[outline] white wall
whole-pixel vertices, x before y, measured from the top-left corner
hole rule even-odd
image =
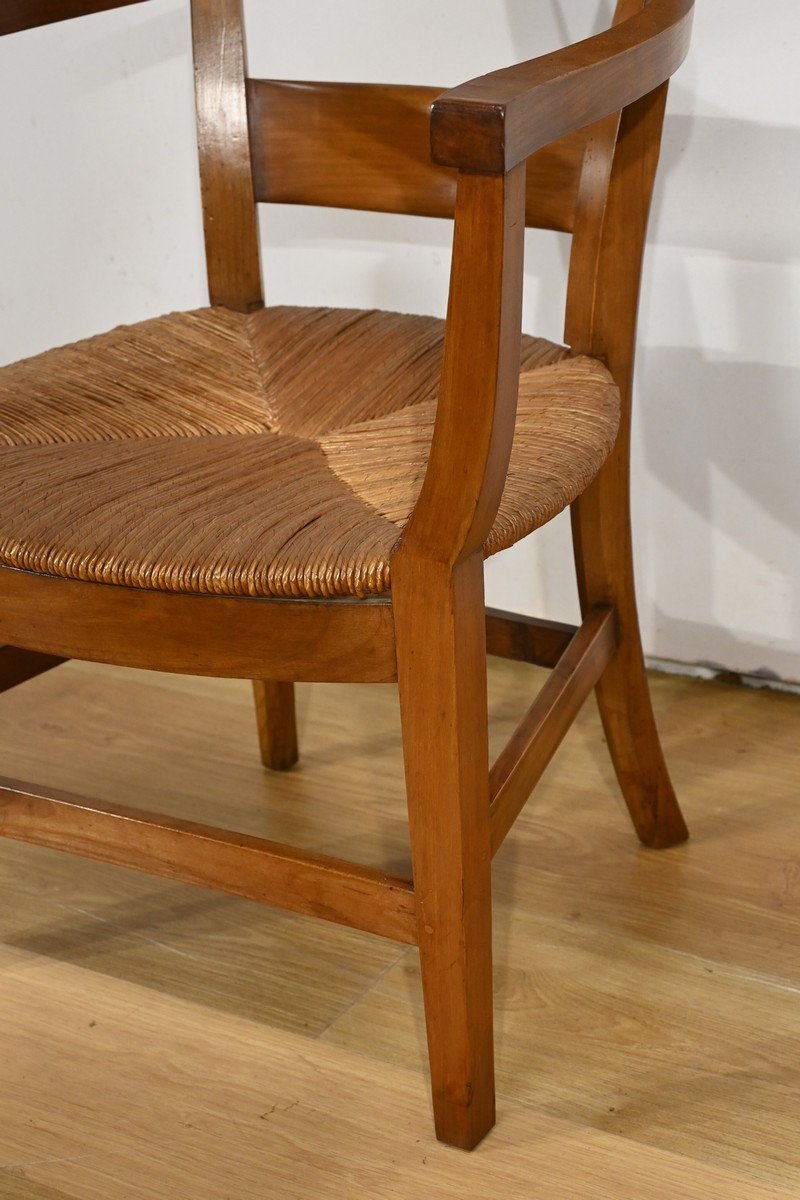
[[[800,679],[800,321],[800,96],[794,49],[800,34],[800,10],[794,0],[773,0],[757,20],[751,0],[698,0],[693,53],[673,85],[654,215],[642,318],[635,441],[636,525],[640,598],[646,647],[650,655]],[[123,322],[205,302],[185,0],[154,0],[145,5],[0,39],[0,362]],[[248,0],[251,69],[256,75],[450,84],[585,35],[606,23],[611,0],[327,0]],[[441,314],[445,302],[449,254],[449,225],[397,217],[276,208],[263,212],[268,297],[276,302],[361,304]],[[576,610],[564,518],[489,564],[490,601],[505,607],[568,619]],[[526,280],[526,328],[558,339],[567,245],[558,235],[529,234]]]

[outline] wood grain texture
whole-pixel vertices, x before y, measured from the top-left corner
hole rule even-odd
[[[276,729],[285,746],[266,745],[266,759],[290,758],[287,698],[292,680],[399,680],[414,890],[405,876],[172,815],[159,817],[103,799],[92,804],[41,785],[6,783],[0,807],[2,831],[15,838],[245,895],[411,942],[418,938],[436,1130],[442,1141],[475,1147],[494,1122],[489,777],[483,555],[519,539],[572,500],[581,605],[589,615],[549,684],[502,751],[494,772],[496,846],[609,657],[597,692],[615,765],[638,834],[647,845],[666,846],[686,836],[653,723],[636,624],[628,508],[629,400],[641,255],[668,78],[687,50],[692,0],[619,0],[612,30],[556,54],[476,81],[432,103],[433,156],[447,167],[458,167],[453,262],[439,391],[424,398],[387,387],[386,365],[407,383],[414,371],[388,355],[386,341],[347,347],[339,380],[314,339],[283,338],[274,395],[265,385],[264,327],[246,85],[241,0],[192,0],[199,143],[212,321],[242,317],[247,336],[234,341],[243,370],[227,371],[206,344],[200,357],[234,405],[221,416],[257,427],[208,433],[221,413],[203,411],[193,373],[164,407],[164,382],[148,415],[171,426],[164,440],[137,422],[153,363],[136,372],[133,409],[108,403],[121,375],[94,342],[89,358],[105,372],[97,425],[85,418],[91,371],[75,372],[80,347],[52,354],[79,376],[77,408],[55,402],[40,378],[15,408],[13,368],[10,407],[22,432],[2,449],[6,537],[0,569],[0,636],[35,653],[286,682],[260,699],[284,701]],[[270,86],[251,88],[250,114],[266,98],[316,131],[317,142],[303,151],[325,178],[316,193],[306,174],[296,195],[343,200],[341,157],[378,138],[374,174],[351,179],[364,201],[412,212],[430,182],[434,205],[444,203],[439,174],[418,159],[425,97],[416,89],[408,127],[395,90]],[[541,186],[575,232],[567,324],[586,353],[520,375],[522,262],[527,156],[566,134],[561,161],[544,152]],[[366,410],[342,428],[330,410],[349,400],[358,361],[369,377]],[[171,346],[157,362],[175,365],[176,327],[198,313],[154,322]],[[317,377],[325,382],[327,423],[307,428]],[[550,401],[560,388],[570,420],[548,441]],[[609,612],[595,620],[598,605],[619,608],[621,648],[613,659]],[[597,385],[580,420],[574,418],[582,371]],[[428,388],[440,366],[428,321],[425,376]],[[376,1003],[391,992],[404,954],[374,989]],[[310,599],[371,592],[384,598],[361,604]],[[613,451],[619,387],[626,410],[621,437]],[[577,200],[559,194],[577,183],[577,148],[584,154]],[[328,311],[312,321],[365,322]],[[412,318],[367,314],[396,328]],[[121,334],[121,359],[128,360],[134,334]],[[248,537],[269,554],[240,554]],[[298,139],[288,132],[282,152],[287,163]],[[498,636],[508,649],[515,634],[506,622]],[[357,1004],[338,1015],[345,1029]],[[324,133],[324,113],[338,118]]]
[[[0,1175],[10,1200],[29,1200],[23,1188],[50,1188],[76,1200],[160,1200],[186,1193],[203,1200],[263,1194],[265,1174],[276,1197],[341,1200],[343,1185],[372,1197],[394,1179],[405,1200],[476,1195],[518,1200],[534,1185],[556,1200],[628,1196],[650,1200],[788,1200],[800,1190],[796,1102],[800,1033],[798,1017],[800,705],[797,698],[656,674],[650,681],[669,759],[696,837],[666,856],[632,849],[595,710],[586,707],[494,862],[499,1124],[472,1156],[455,1154],[431,1139],[425,1077],[425,1035],[416,953],[353,931],[24,844],[0,842]],[[408,854],[395,689],[320,685],[297,696],[307,754],[299,771],[266,777],[254,753],[250,685],[69,663],[0,698],[0,750],[6,772],[42,775],[75,789],[157,808],[166,788],[177,815],[209,822],[225,807],[236,826],[281,841],[302,840],[392,865]],[[489,666],[490,744],[499,751],[546,672],[498,658]]]
[[[0,836],[44,846],[206,887],[379,934],[413,944],[416,940],[416,910],[411,882],[386,873],[234,832],[131,808],[107,804],[0,778]]]
[[[489,778],[491,838],[492,855],[497,852],[586,699],[606,668],[616,649],[615,613],[609,608],[595,608],[590,611],[549,676],[547,681],[492,767]]]
[[[595,36],[542,57],[477,78],[440,96],[432,108],[431,133],[433,160],[441,165],[496,173],[509,171],[543,146],[624,108],[660,85],[678,69],[688,50],[694,0],[652,0],[628,19]]]
[[[246,85],[256,199],[266,202],[317,205],[448,218],[454,215],[457,183],[456,172],[430,162],[430,112],[441,88],[383,84],[310,82],[250,79]],[[526,170],[526,225],[557,230],[571,231],[586,137],[580,130],[530,156]]]
[[[491,879],[489,811],[485,628],[482,562],[477,554],[452,570],[448,564],[426,561],[404,552],[397,556],[394,601],[406,786],[419,945],[436,1133],[440,1141],[471,1150],[495,1124],[492,992]]]
[[[598,684],[597,694],[613,761],[639,837],[646,845],[666,847],[689,836],[673,791],[652,714],[644,671],[636,604],[630,517],[630,436],[635,337],[644,242],[658,157],[666,96],[664,85],[623,111],[613,146],[606,130],[600,132],[595,151],[606,160],[597,173],[604,186],[594,189],[594,170],[578,210],[567,307],[567,331],[577,349],[603,356],[619,386],[624,410],[616,446],[595,481],[572,506],[572,523],[579,591],[584,612],[593,604],[613,604],[618,612],[620,645],[616,656]]]
[[[485,542],[500,503],[513,441],[517,400],[516,369],[520,342],[522,285],[524,174],[519,168],[502,178],[462,174],[459,181],[442,376],[432,444],[422,488],[400,545],[416,557],[454,563],[466,559]]]
[[[142,0],[3,0],[0,10],[0,35],[16,32],[31,28],[142,2]]]
[[[396,85],[286,81],[249,79],[247,89],[256,196],[259,201],[295,204],[308,204],[452,218],[455,205],[456,173],[431,164],[429,145],[430,106],[442,89]]]
[[[294,687],[292,683],[270,680],[254,680],[253,685],[260,753],[263,764],[271,770],[288,770],[298,761],[298,749]]]
[[[0,1200],[70,1200],[66,1193],[28,1180],[21,1171],[14,1170],[6,1172],[0,1169]]]
[[[246,65],[241,0],[191,0],[196,90],[197,130],[209,290],[211,305],[221,305],[246,313],[263,305],[257,217],[249,143],[245,86]]]
[[[597,345],[593,332],[603,317],[595,313],[596,306],[613,300],[599,283],[603,272],[609,269],[608,259],[617,252],[609,241],[606,220],[612,182],[616,194],[620,189],[619,162],[616,158],[622,114],[620,109],[587,128],[584,159],[576,205],[569,271],[565,318],[565,329],[574,340],[574,351],[580,345]],[[660,144],[660,128],[656,122],[649,127],[647,137],[636,147],[642,156],[642,179],[626,184],[627,200],[639,213],[638,219],[622,240],[626,260],[635,262],[638,254],[640,272],[646,232],[647,217]],[[628,328],[627,336],[632,341],[631,323],[635,330],[639,276],[635,269],[632,287],[627,267],[620,266],[628,288],[619,315]],[[617,26],[641,13],[645,0],[616,0],[612,25]],[[665,104],[668,86],[665,82],[656,91],[657,104],[647,103],[657,113],[660,102]],[[618,169],[614,178],[615,160]]]
[[[31,986],[32,956],[1,961],[6,985],[1,1029],[14,1039],[0,1069],[4,1094],[15,1097],[3,1127],[2,1153],[20,1164],[5,1173],[21,1185],[10,1200],[55,1200],[49,1186],[79,1200],[136,1200],[144,1194],[157,1200],[186,1192],[198,1200],[217,1200],[227,1192],[243,1198],[257,1197],[268,1174],[271,1195],[282,1200],[341,1200],[343,1179],[349,1196],[401,1195],[408,1200],[488,1195],[504,1200],[516,1200],[528,1191],[532,1177],[551,1200],[606,1200],[610,1196],[635,1196],[644,1200],[787,1200],[797,1192],[748,1178],[746,1172],[707,1165],[685,1156],[642,1147],[608,1131],[594,1130],[509,1100],[505,1106],[505,1121],[477,1156],[468,1158],[425,1143],[424,1090],[418,1075],[402,1065],[389,1066],[338,1048],[210,1012],[167,996],[55,964]],[[46,1106],[60,1117],[49,1124],[40,1120],[42,1095],[35,1029],[48,1028],[60,1067],[49,1083]],[[126,1116],[110,1129],[107,1109]],[[367,1108],[372,1116],[366,1128],[357,1115]]]
[[[515,614],[487,607],[486,614],[487,654],[542,666],[554,667],[577,630],[577,626]]]
[[[44,653],[71,658],[182,673],[250,679],[266,673],[285,680],[387,682],[397,678],[391,606],[385,602],[258,600],[217,596],[196,596],[154,592],[58,579],[3,568],[0,572],[0,640]]]

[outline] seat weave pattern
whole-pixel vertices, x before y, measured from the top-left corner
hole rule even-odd
[[[390,557],[419,493],[432,437],[445,323],[432,318],[371,311],[275,307],[244,315],[217,308],[160,317],[36,356],[0,370],[0,565],[65,578],[168,591],[278,597],[364,596],[390,587]],[[602,365],[542,339],[522,338],[518,420],[508,480],[485,553],[505,548],[554,516],[586,488],[614,444],[619,418],[619,393]]]

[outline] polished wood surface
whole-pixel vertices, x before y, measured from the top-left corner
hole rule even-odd
[[[466,560],[484,545],[499,506],[512,447],[515,423],[522,294],[524,171],[519,168],[505,176],[460,175],[442,375],[431,450],[421,490],[395,557],[408,554],[421,559],[455,563]]]
[[[247,120],[245,47],[241,0],[191,0],[196,89],[197,130],[210,303],[245,313],[263,305],[257,218]]]
[[[601,677],[617,648],[616,620],[613,608],[599,607],[591,610],[560,658],[540,692],[491,768],[489,778],[491,841],[492,855],[497,852],[591,691]]]
[[[0,841],[0,1196],[8,1200],[124,1200],[263,1196],[265,1177],[276,1200],[379,1196],[387,1180],[408,1200],[473,1196],[518,1200],[538,1190],[553,1200],[787,1200],[800,1194],[796,1101],[800,1055],[800,857],[800,699],[657,674],[650,681],[668,756],[696,838],[668,855],[633,849],[594,706],[585,708],[493,863],[499,1124],[471,1157],[452,1152],[431,1138],[418,951],[340,927],[130,871],[10,841]],[[164,806],[183,818],[215,824],[223,813],[242,832],[406,870],[408,849],[396,689],[321,685],[297,690],[304,755],[296,771],[268,775],[254,755],[250,684],[68,663],[0,697],[0,748],[5,771],[129,805]],[[498,658],[489,667],[490,751],[497,754],[548,672]]]
[[[491,858],[594,680],[612,756],[636,831],[645,844],[664,848],[687,834],[664,763],[644,672],[633,585],[628,495],[630,398],[641,260],[668,78],[686,53],[693,0],[619,0],[611,30],[560,52],[470,82],[432,102],[430,127],[434,162],[457,171],[453,259],[442,365],[429,457],[414,460],[422,482],[391,534],[388,560],[373,602],[259,599],[306,593],[293,587],[261,593],[250,586],[211,596],[154,587],[148,572],[132,587],[119,545],[106,578],[85,581],[95,550],[46,542],[35,565],[13,558],[0,569],[0,638],[35,654],[259,681],[256,692],[262,760],[281,768],[294,757],[291,680],[399,681],[412,872],[365,864],[364,818],[328,826],[333,857],[278,840],[154,811],[103,797],[104,775],[89,782],[95,802],[60,790],[68,779],[31,785],[10,780],[0,791],[1,828],[9,837],[211,886],[419,944],[435,1126],[442,1141],[472,1149],[494,1124]],[[262,309],[256,196],[286,196],[283,172],[297,169],[299,128],[313,129],[293,200],[353,202],[342,177],[343,155],[362,163],[372,142],[372,171],[352,172],[365,204],[411,212],[444,204],[444,176],[422,161],[419,137],[428,94],[415,88],[407,130],[393,89],[251,84],[248,104],[241,0],[192,0],[200,166],[211,303],[234,315]],[[531,408],[519,379],[524,225],[531,212],[525,159],[564,137],[541,155],[540,191],[557,215],[541,222],[574,231],[566,320],[574,354],[539,373],[589,370],[614,412],[590,440],[589,463],[533,503],[534,523],[510,522],[507,546],[572,502],[576,565],[585,623],[554,663],[554,676],[506,740],[490,781],[486,681],[487,624],[483,593],[483,556],[492,549],[503,501],[531,465],[516,458],[515,429]],[[489,629],[504,653],[553,658],[563,629],[533,636],[490,616]],[[380,518],[396,503],[380,490],[387,454],[361,463],[349,486],[366,489]],[[80,11],[75,5],[33,7],[31,24]],[[343,466],[359,438],[350,447],[328,438],[319,451]],[[376,1003],[393,992],[400,956],[372,993]],[[185,577],[222,579],[205,561],[186,565]],[[23,685],[30,690],[75,669],[68,663]],[[181,527],[202,538],[202,519],[192,506]],[[56,578],[51,563],[79,563],[78,577]],[[260,459],[242,483],[258,490],[264,463]],[[323,131],[322,110],[338,114],[335,135]],[[19,28],[19,4],[14,3],[3,31]],[[289,826],[307,841],[297,803]],[[620,395],[624,426],[612,451]],[[345,1037],[354,1004],[335,1022]],[[47,428],[36,435],[46,447],[59,431]],[[317,516],[292,511],[306,530]],[[226,777],[228,808],[239,800]],[[559,453],[570,450],[570,429],[559,442]],[[36,761],[39,778],[55,763]],[[25,472],[8,494],[19,497]],[[251,158],[248,114],[257,152]]]
[[[429,144],[430,107],[442,89],[412,86],[249,79],[247,89],[256,197],[260,201],[408,213],[425,216],[453,217],[457,173],[431,164]]]
[[[681,64],[688,51],[694,0],[650,0],[625,20],[595,36],[545,56],[482,76],[441,95],[432,108],[431,137],[433,159],[440,165],[496,173],[507,172],[547,144],[635,102],[669,78]]]
[[[142,0],[4,0],[0,7],[0,35],[17,32],[31,28],[142,2]]]
[[[0,836],[15,839],[228,892],[235,895],[344,924],[413,944],[416,939],[416,916],[412,884],[409,880],[242,834],[127,807],[93,802],[59,791],[44,791],[0,776]]]
[[[356,604],[348,601],[266,600],[156,592],[55,579],[26,572],[0,569],[0,640],[29,649],[73,658],[182,673],[252,679],[267,670],[273,678],[318,681],[388,682],[397,678],[391,605],[378,600]]]
[[[249,79],[247,91],[255,189],[258,201],[339,207],[452,218],[455,208],[457,173],[430,162],[430,109],[443,89],[432,87],[331,82],[311,82]],[[569,232],[572,227],[585,146],[585,132],[578,130],[529,158],[526,170],[526,225]]]
[[[471,1150],[495,1123],[492,987],[491,862],[489,838],[487,702],[483,565],[477,553],[451,570],[449,565],[402,553],[395,559],[398,576],[394,606],[397,631],[398,677],[417,926],[436,1132],[441,1141]]]
[[[577,631],[577,627],[565,623],[538,619],[487,607],[486,621],[487,653],[497,656],[548,667],[554,667]]]
[[[612,144],[606,128],[588,152],[607,157],[607,164],[592,169],[579,211],[568,289],[566,332],[576,349],[603,356],[618,383],[623,406],[621,427],[614,449],[593,483],[572,506],[573,541],[582,611],[596,604],[613,604],[617,612],[620,643],[617,653],[598,684],[598,696],[611,754],[638,835],[645,844],[662,848],[686,839],[687,828],[675,798],[656,729],[645,676],[636,605],[630,515],[630,443],[636,324],[643,251],[666,100],[666,87],[661,86],[623,112]]]
[[[290,682],[267,680],[254,680],[253,684],[260,752],[263,764],[271,770],[288,770],[298,761],[298,746],[296,722],[294,685]]]

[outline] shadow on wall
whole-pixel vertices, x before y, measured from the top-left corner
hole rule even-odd
[[[691,567],[679,590],[669,575],[675,552],[660,554],[651,594],[660,597],[655,622],[659,642],[681,650],[668,656],[793,680],[800,679],[800,372],[797,350],[799,224],[794,200],[800,185],[800,130],[713,116],[667,117],[662,157],[664,181],[656,196],[651,231],[658,248],[652,278],[660,290],[647,298],[638,380],[638,420],[648,469],[673,496],[674,528],[655,530],[655,549],[684,529],[693,536],[682,557]],[[680,514],[687,505],[698,519],[687,523]],[[687,612],[708,618],[688,621]]]
[[[763,663],[780,655],[782,678],[800,680],[798,568],[800,564],[800,507],[797,502],[800,449],[800,370],[763,362],[713,361],[700,350],[687,347],[645,347],[640,356],[637,421],[649,473],[669,494],[668,503],[651,504],[647,515],[652,547],[650,555],[653,578],[650,594],[659,598],[653,617],[658,643],[678,649],[664,656],[775,677],[778,672]]]
[[[735,259],[785,265],[800,259],[800,222],[797,218],[797,196],[800,189],[800,129],[796,125],[774,126],[718,115],[683,115],[666,113],[659,174],[651,221],[651,239],[658,242],[720,253]],[[670,93],[670,103],[687,109],[693,97],[677,82]]]
[[[735,119],[699,100],[693,77],[703,69],[696,49],[672,85],[651,224],[649,266],[644,290],[636,405],[637,451],[643,448],[647,478],[637,481],[638,508],[647,536],[643,558],[649,559],[650,577],[640,592],[650,648],[662,656],[800,680],[800,367],[797,344],[800,231],[796,200],[800,187],[800,128]],[[614,7],[610,0],[584,6],[553,0],[543,9],[564,43],[607,27]],[[523,59],[537,46],[537,15],[525,0],[506,0],[505,10],[516,52]],[[593,8],[593,25],[588,27],[586,7]],[[702,103],[702,114],[689,114]]]
[[[549,17],[557,34],[557,45],[564,46],[602,31],[611,24],[614,7],[612,0],[598,0],[593,19],[586,11],[586,5],[577,5],[571,0],[551,0]],[[516,49],[521,59],[545,52],[541,45],[541,25],[548,15],[537,5],[532,5],[529,0],[505,0],[506,19]]]
[[[800,245],[800,130],[732,119],[722,112],[684,117],[696,104],[691,75],[703,67],[698,53],[682,68],[671,94],[651,230],[638,379],[637,432],[653,487],[638,486],[637,501],[651,559],[652,587],[640,588],[644,620],[657,634],[653,652],[690,661],[710,659],[749,671],[768,663],[788,678],[800,679],[800,539],[796,481],[800,470],[800,361],[796,350]],[[80,37],[65,26],[31,34],[50,92],[25,94],[9,54],[4,83],[17,97],[17,120],[6,124],[6,159],[25,163],[26,181],[7,226],[18,230],[3,248],[5,288],[20,284],[21,298],[3,310],[0,357],[14,358],[117,322],[205,301],[199,267],[201,239],[191,124],[191,81],[183,66],[188,50],[188,15],[184,4],[162,11],[144,5],[81,27]],[[264,216],[271,302],[366,304],[442,313],[446,296],[450,223],[334,211],[270,209]],[[504,0],[503,12],[517,59],[584,36],[608,26],[613,6],[606,0]],[[566,239],[543,234],[529,244],[525,327],[558,339],[546,302],[563,291]],[[91,110],[97,162],[81,184],[70,125]],[[150,230],[171,212],[183,214],[191,203],[192,223],[175,218],[167,248]],[[28,198],[51,193],[58,179],[60,204],[43,216]],[[143,126],[119,124],[136,102],[150,107]],[[134,268],[122,279],[116,244],[123,234]],[[33,248],[48,265],[47,282],[28,270]],[[175,260],[180,266],[179,286],[167,290]],[[15,68],[21,78],[30,68],[27,56]],[[181,106],[164,103],[180,87]],[[86,85],[86,97],[74,88],[75,75]],[[182,184],[172,181],[180,158]],[[175,61],[175,75],[159,73]],[[144,153],[157,135],[152,159]]]

